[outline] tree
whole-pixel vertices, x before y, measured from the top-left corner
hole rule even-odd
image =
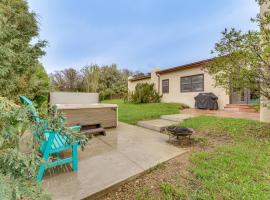
[[[45,54],[44,50],[43,50],[46,45],[45,41],[37,40],[39,31],[35,13],[29,11],[28,4],[23,0],[2,0],[0,3],[0,95],[14,100],[19,94],[23,94],[35,99],[39,96],[45,96],[49,88],[49,81],[45,71],[38,60],[41,56]]]
[[[51,74],[51,82],[55,90],[60,91],[73,91],[94,92],[98,92],[100,95],[100,99],[106,99],[115,97],[120,98],[125,97],[128,91],[128,87],[127,83],[128,81],[128,77],[133,74],[130,70],[126,69],[119,70],[116,64],[100,66],[96,64],[94,64],[87,66],[83,67],[80,71],[75,71],[77,70],[71,68],[62,70],[63,71],[57,71]]]
[[[98,92],[99,90],[100,94],[101,99],[105,99],[120,95],[120,82],[122,78],[122,76],[121,72],[117,69],[117,65],[115,64],[111,64],[113,65],[105,65],[101,67],[100,72],[101,75],[99,81],[99,87]]]
[[[244,89],[245,88],[260,92],[259,94],[270,100],[270,32],[269,28],[270,16],[270,12],[265,12],[263,15],[259,15],[251,21],[258,23],[260,27],[260,31],[253,31],[243,32],[233,28],[229,30],[227,28],[222,34],[222,38],[215,46],[213,53],[217,54],[218,57],[206,65],[206,69],[213,77],[215,79],[216,85],[221,86],[229,92],[234,88]],[[261,5],[267,1],[261,1],[256,1]]]
[[[50,85],[50,81],[48,75],[45,70],[43,66],[40,64],[38,64],[33,74],[30,78],[28,83],[30,86],[26,87],[26,92],[25,92],[28,97],[31,98],[37,103],[38,107],[44,102],[47,102]]]
[[[98,86],[100,75],[100,70],[98,65],[94,64],[93,65],[87,66],[86,66],[81,70],[83,78],[83,87],[85,92],[97,92],[98,90]]]
[[[76,69],[72,68],[68,68],[60,71],[57,71],[52,74],[51,75],[51,80],[55,90],[62,91],[72,91],[77,92],[82,90],[82,79],[81,75]]]

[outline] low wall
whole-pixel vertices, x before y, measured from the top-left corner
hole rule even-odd
[[[265,122],[270,123],[270,101],[268,100],[266,100],[262,98],[261,100],[260,115],[260,120],[261,122]]]

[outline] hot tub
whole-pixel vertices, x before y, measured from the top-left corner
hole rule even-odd
[[[97,99],[95,93],[81,93],[55,92],[50,94],[50,100],[51,104],[55,104],[59,110],[63,112],[66,118],[66,126],[81,125],[88,125],[101,124],[103,128],[110,128],[117,127],[118,123],[118,106],[115,104],[106,104],[96,103]]]

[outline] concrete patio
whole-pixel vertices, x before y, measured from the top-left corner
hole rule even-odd
[[[114,186],[122,183],[126,180],[133,177],[158,164],[168,160],[187,151],[188,150],[173,146],[173,145],[168,142],[168,136],[150,130],[135,126],[130,125],[120,122],[118,127],[107,131],[107,136],[100,136],[92,138],[83,152],[79,151],[79,170],[76,172],[72,172],[67,166],[67,169],[56,169],[52,171],[48,171],[43,183],[46,190],[53,195],[53,199],[60,200],[74,200],[86,198],[91,199],[98,196],[108,189],[112,188]]]
[[[179,124],[179,122],[181,122],[186,119],[193,117],[193,115],[185,114],[173,114],[171,115],[164,115],[160,116],[160,119],[147,120],[139,121],[137,123],[138,126],[148,129],[160,132],[162,132],[169,126]]]

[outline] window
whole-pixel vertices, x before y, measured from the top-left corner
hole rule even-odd
[[[169,93],[169,79],[165,79],[167,80],[162,80],[162,93]]]
[[[180,85],[181,91],[182,92],[200,92],[204,91],[204,75],[202,74],[198,74],[200,75],[195,75],[191,76],[183,77],[180,78],[181,86]]]

